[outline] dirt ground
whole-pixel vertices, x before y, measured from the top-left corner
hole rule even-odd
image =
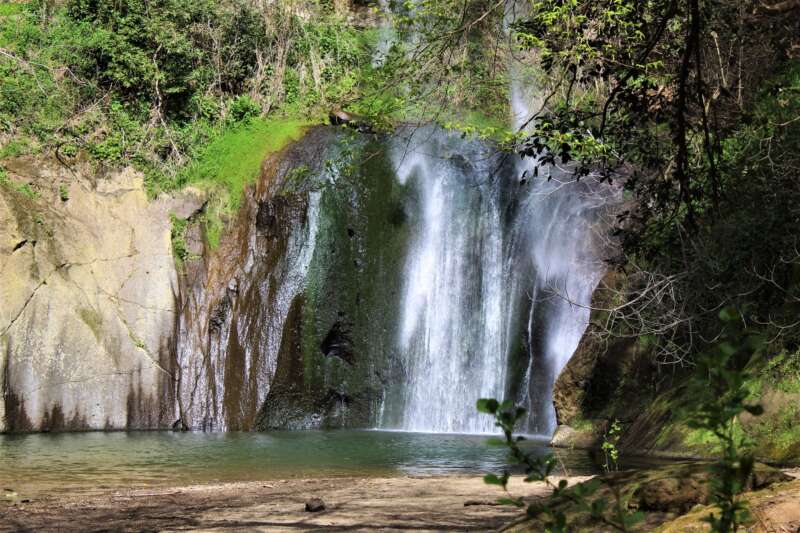
[[[341,478],[238,483],[145,490],[120,491],[98,496],[42,499],[38,501],[0,505],[0,532],[169,532],[192,531],[230,532],[376,531],[492,531],[516,521],[522,514],[515,508],[495,505],[496,499],[502,496],[498,488],[485,485],[480,477],[452,477]],[[800,479],[745,495],[753,517],[749,530],[767,533],[800,532]],[[645,529],[668,533],[708,531],[701,520],[711,508],[698,506],[686,515]],[[546,496],[550,491],[541,483],[526,484],[513,478],[509,488],[516,495],[533,498]],[[325,510],[313,513],[304,510],[310,498],[321,498],[327,506]],[[521,523],[514,531],[530,531],[530,526]],[[570,485],[588,478],[568,478]],[[800,478],[800,471],[786,472]]]
[[[118,492],[86,499],[74,498],[36,501],[0,507],[0,531],[60,532],[197,531],[235,532],[254,531],[289,532],[325,530],[332,531],[485,531],[496,529],[520,516],[520,510],[492,504],[502,495],[499,488],[485,485],[480,477],[409,477],[362,479],[347,478],[275,481]],[[526,484],[514,479],[510,488],[514,494],[530,497],[546,495],[547,491],[542,484]],[[327,510],[315,513],[305,512],[305,503],[312,497],[322,498]],[[574,482],[587,478],[570,478]]]

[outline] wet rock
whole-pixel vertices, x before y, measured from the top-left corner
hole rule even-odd
[[[215,306],[210,314],[209,323],[209,333],[219,333],[226,320],[229,309],[230,309],[231,303],[230,299],[226,296]]]
[[[327,357],[337,357],[352,366],[355,362],[355,358],[353,350],[353,342],[351,337],[349,324],[342,321],[336,321],[333,325],[324,339],[320,346],[321,351]]]
[[[277,216],[277,207],[274,201],[264,201],[259,204],[256,216],[256,229],[267,236],[276,236]]]
[[[449,157],[449,161],[461,172],[466,173],[474,172],[474,167],[463,155],[459,154],[455,154]]]
[[[374,131],[372,126],[365,117],[338,109],[334,109],[329,114],[329,120],[331,124],[336,126],[343,125],[359,131],[361,133],[371,133]]]
[[[305,511],[314,513],[324,511],[326,508],[324,501],[320,498],[311,498],[306,502],[305,507]]]

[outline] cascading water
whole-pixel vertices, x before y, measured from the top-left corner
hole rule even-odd
[[[478,141],[464,141],[458,136],[430,126],[396,139],[393,154],[398,180],[413,190],[411,239],[404,275],[399,346],[406,377],[400,428],[413,431],[480,433],[493,431],[492,419],[475,411],[475,401],[481,397],[505,398],[510,396],[529,409],[528,432],[549,435],[556,428],[551,399],[553,382],[574,351],[588,323],[591,295],[605,269],[591,228],[608,206],[610,190],[590,179],[579,182],[557,170],[552,175],[530,179],[534,162],[496,153],[496,148]]]
[[[400,345],[407,376],[402,427],[410,431],[486,432],[491,430],[491,421],[475,412],[474,403],[478,396],[502,396],[505,385],[507,341],[503,324],[507,295],[503,270],[503,249],[501,200],[492,175],[501,161],[479,142],[464,142],[455,136],[430,127],[415,131],[409,143],[397,140],[393,154],[399,181],[414,188],[417,198],[412,240],[405,276]]]
[[[602,218],[613,201],[613,191],[607,186],[590,179],[579,182],[572,176],[557,170],[549,176],[534,181],[521,199],[516,220],[511,228],[508,260],[516,262],[516,290],[524,290],[527,308],[524,334],[527,347],[527,365],[515,401],[527,408],[530,415],[527,431],[548,436],[555,430],[556,422],[552,399],[553,386],[557,377],[574,352],[588,324],[592,294],[606,270],[601,242],[594,230],[597,223],[603,229]],[[530,169],[531,163],[521,162],[523,172]]]
[[[551,400],[554,381],[574,352],[588,324],[591,296],[606,269],[593,228],[613,202],[614,190],[588,177],[579,182],[562,169],[534,173],[537,161],[511,155],[499,156],[494,148],[476,141],[466,141],[430,126],[413,132],[408,139],[397,139],[393,153],[398,180],[414,188],[417,200],[414,206],[412,239],[406,265],[399,346],[407,378],[400,428],[417,431],[474,433],[493,431],[493,420],[476,412],[474,403],[479,397],[511,398],[528,409],[527,432],[550,436],[557,422]],[[521,64],[515,60],[510,64],[510,106],[514,128],[526,128],[537,98]],[[508,2],[505,21],[506,31],[515,18],[516,2]]]
[[[237,224],[239,235],[227,240],[187,289],[179,324],[176,369],[178,416],[184,427],[208,429],[292,428],[376,424],[380,428],[432,432],[487,433],[495,429],[491,418],[476,412],[475,403],[479,397],[509,398],[529,408],[526,432],[550,435],[556,422],[551,401],[554,380],[574,351],[588,322],[591,295],[604,271],[603,248],[594,231],[614,197],[611,187],[586,178],[579,182],[560,168],[535,175],[535,161],[499,151],[496,145],[431,126],[403,127],[392,136],[365,136],[322,128],[314,129],[278,169],[267,171]],[[526,76],[511,76],[510,103],[516,128],[529,118],[535,97]],[[388,26],[375,60],[379,66],[394,39]]]

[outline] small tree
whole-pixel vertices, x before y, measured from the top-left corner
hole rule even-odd
[[[752,475],[755,461],[752,453],[745,452],[748,439],[738,423],[738,416],[746,412],[758,417],[764,411],[761,406],[748,403],[750,392],[747,386],[747,364],[763,349],[764,341],[759,337],[740,330],[737,325],[741,322],[739,313],[726,308],[719,314],[726,327],[721,341],[697,357],[697,370],[690,386],[690,397],[697,399],[698,404],[690,409],[689,424],[691,428],[710,431],[718,440],[721,446],[721,457],[711,468],[711,502],[720,508],[719,514],[712,513],[706,519],[714,531],[725,532],[735,532],[748,515],[746,507],[739,496],[746,488],[748,481]]]
[[[589,514],[591,518],[619,531],[627,532],[644,517],[643,513],[629,510],[628,505],[630,494],[624,495],[614,485],[608,484],[615,498],[614,504],[601,497],[592,497],[602,485],[602,480],[597,478],[570,488],[566,480],[562,480],[555,484],[551,482],[550,477],[556,465],[556,459],[551,455],[541,458],[525,452],[519,447],[525,437],[513,435],[516,424],[526,415],[526,409],[515,406],[510,400],[500,403],[494,399],[480,399],[477,404],[477,409],[481,412],[493,415],[496,420],[496,424],[503,432],[504,439],[492,439],[489,443],[507,446],[509,450],[509,459],[512,464],[521,464],[524,468],[526,482],[545,482],[552,490],[552,496],[561,498],[572,504],[575,511]],[[571,531],[572,527],[564,511],[559,508],[541,503],[535,502],[526,506],[526,515],[531,518],[543,517],[546,531],[556,533]],[[522,498],[513,496],[507,488],[511,473],[505,469],[501,475],[487,474],[484,478],[485,483],[501,486],[508,496],[499,503],[525,508]]]

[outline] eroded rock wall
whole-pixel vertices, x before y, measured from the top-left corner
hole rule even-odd
[[[210,430],[303,429],[326,427],[365,427],[375,424],[385,384],[402,380],[393,364],[398,285],[404,229],[403,194],[387,161],[385,142],[378,136],[357,134],[341,128],[312,127],[303,139],[265,161],[257,185],[246,192],[240,212],[227,229],[218,248],[211,250],[200,245],[193,249],[199,259],[189,262],[182,278],[181,309],[178,334],[178,408],[183,428]],[[193,242],[203,242],[197,233]]]
[[[254,426],[256,417],[265,400],[276,371],[278,356],[287,323],[297,313],[290,313],[294,301],[303,290],[306,271],[314,251],[315,218],[312,191],[291,186],[293,182],[305,183],[306,169],[319,167],[329,147],[329,132],[319,129],[280,153],[274,154],[265,161],[256,186],[245,191],[242,205],[235,219],[230,222],[217,248],[211,249],[205,244],[198,226],[191,228],[189,238],[196,259],[188,262],[181,280],[181,310],[177,335],[177,408],[182,428],[209,430],[251,430]]]
[[[170,213],[196,210],[201,200],[190,192],[177,199],[164,197],[149,202],[141,175],[128,169],[105,177],[88,168],[67,168],[57,163],[31,159],[3,161],[10,177],[0,189],[0,391],[0,431],[31,431],[150,428],[169,427],[174,421],[173,391],[176,373],[172,355],[178,285],[170,238]]]
[[[622,431],[618,445],[622,449],[638,452],[668,449],[678,445],[672,440],[663,440],[662,430],[670,418],[669,401],[664,401],[664,395],[672,392],[683,376],[674,372],[667,372],[655,362],[651,349],[643,340],[618,326],[611,326],[609,316],[613,309],[626,303],[624,299],[631,290],[630,281],[624,273],[612,270],[603,279],[593,295],[590,322],[574,354],[559,376],[554,386],[553,401],[559,425],[551,443],[556,446],[588,448],[599,447],[612,422],[616,420],[621,424]]]

